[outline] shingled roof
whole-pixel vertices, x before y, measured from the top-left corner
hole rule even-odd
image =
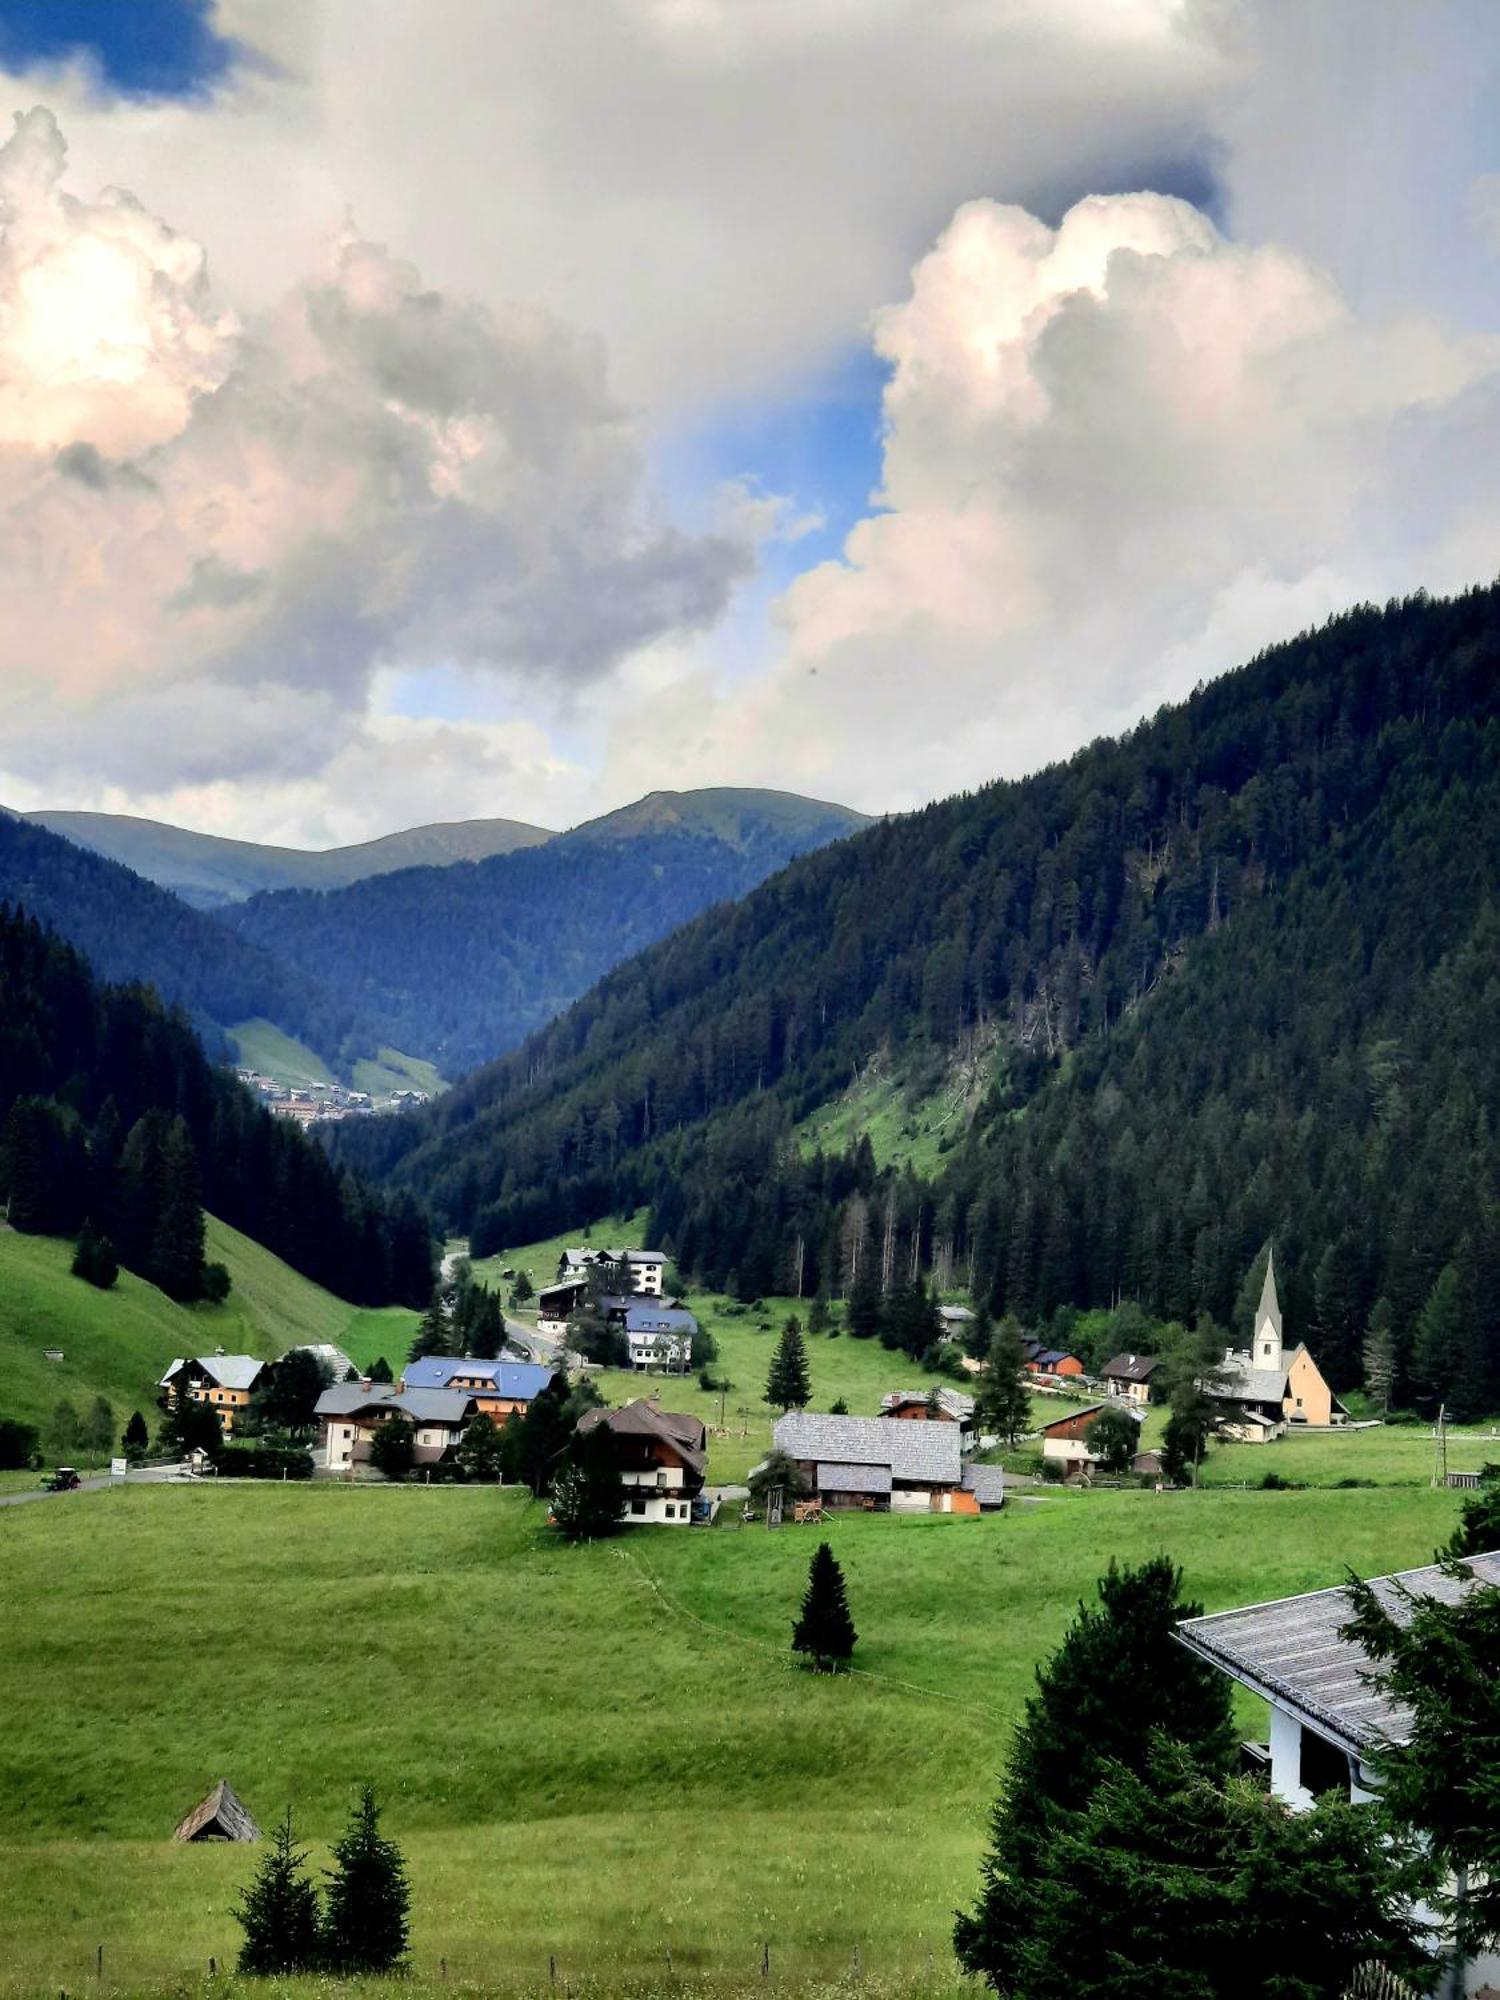
[[[584,1413],[577,1426],[579,1433],[585,1433],[602,1423],[619,1436],[653,1439],[669,1444],[678,1454],[689,1469],[701,1475],[706,1469],[706,1430],[701,1420],[688,1414],[661,1410],[648,1399],[637,1399],[617,1409],[597,1407]]]
[[[261,1838],[261,1830],[226,1780],[221,1779],[206,1798],[180,1821],[174,1832],[173,1839],[179,1842],[218,1840],[254,1842]]]
[[[1409,1714],[1373,1684],[1371,1664],[1360,1646],[1339,1636],[1353,1614],[1347,1591],[1341,1586],[1184,1621],[1175,1636],[1191,1650],[1255,1692],[1305,1716],[1318,1729],[1359,1753],[1386,1741],[1402,1742],[1409,1727]],[[1452,1604],[1476,1587],[1500,1587],[1500,1552],[1467,1559],[1472,1580],[1454,1577],[1435,1564],[1371,1580],[1377,1598],[1400,1623],[1410,1617],[1407,1596],[1427,1596]]]
[[[864,1418],[793,1412],[781,1418],[773,1428],[774,1446],[794,1461],[845,1466],[861,1464],[888,1467],[895,1481],[921,1485],[958,1487],[962,1474],[959,1426],[949,1423],[917,1423],[891,1418]]]

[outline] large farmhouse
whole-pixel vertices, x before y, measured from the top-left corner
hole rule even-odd
[[[1305,1345],[1300,1343],[1288,1354],[1285,1350],[1281,1309],[1276,1287],[1273,1252],[1268,1260],[1251,1346],[1246,1350],[1226,1349],[1223,1363],[1201,1386],[1221,1407],[1220,1427],[1224,1434],[1243,1442],[1261,1443],[1280,1436],[1292,1425],[1333,1426],[1348,1422],[1348,1411],[1333,1394]]]
[[[892,1417],[864,1418],[791,1413],[778,1420],[773,1432],[774,1447],[797,1465],[811,1495],[826,1507],[874,1511],[977,1514],[983,1506],[1001,1505],[1004,1481],[995,1467],[969,1468],[985,1478],[968,1478],[962,1459],[960,1426],[952,1422],[911,1422]]]
[[[582,1435],[603,1424],[614,1436],[627,1497],[626,1524],[688,1525],[692,1517],[692,1504],[703,1488],[707,1459],[705,1425],[694,1416],[660,1410],[654,1403],[640,1398],[618,1409],[596,1408],[585,1412],[577,1427]]]
[[[314,1461],[330,1472],[347,1471],[368,1463],[374,1432],[397,1416],[405,1417],[414,1427],[415,1461],[418,1466],[438,1463],[455,1444],[478,1407],[473,1392],[448,1388],[408,1388],[405,1383],[379,1384],[367,1379],[326,1388],[314,1408],[322,1426]]]
[[[157,1386],[174,1406],[186,1395],[189,1400],[209,1406],[217,1413],[224,1435],[232,1435],[237,1417],[245,1410],[266,1364],[254,1357],[241,1354],[226,1354],[221,1348],[209,1357],[175,1357]]]
[[[1347,1591],[1337,1587],[1183,1621],[1175,1636],[1191,1651],[1269,1703],[1269,1744],[1249,1746],[1268,1767],[1272,1792],[1298,1811],[1309,1809],[1322,1794],[1332,1793],[1356,1803],[1371,1799],[1380,1783],[1368,1760],[1382,1740],[1403,1741],[1408,1715],[1371,1681],[1371,1663],[1361,1646],[1341,1635],[1352,1613]],[[1451,1603],[1468,1590],[1500,1587],[1500,1552],[1468,1559],[1469,1579],[1464,1581],[1436,1565],[1373,1580],[1375,1592],[1392,1616],[1404,1622],[1408,1597],[1427,1596]],[[1489,1956],[1465,1966],[1461,1992],[1475,1995],[1500,1984],[1500,1957]]]

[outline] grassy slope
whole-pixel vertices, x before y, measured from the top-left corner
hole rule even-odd
[[[941,1165],[940,1143],[944,1137],[962,1134],[963,1121],[945,1092],[912,1097],[903,1081],[889,1074],[863,1077],[842,1095],[806,1118],[795,1132],[800,1149],[809,1154],[817,1150],[840,1153],[860,1137],[867,1136],[880,1166],[911,1167],[919,1174],[934,1175]]]
[[[237,1062],[292,1089],[336,1081],[332,1071],[317,1053],[267,1020],[260,1018],[239,1022],[228,1034]],[[352,1066],[351,1086],[374,1096],[386,1095],[398,1089],[415,1088],[434,1096],[448,1087],[434,1064],[382,1045],[377,1060],[363,1058]]]
[[[397,1344],[403,1357],[417,1315],[396,1310],[363,1312],[306,1280],[249,1238],[210,1217],[207,1230],[208,1256],[228,1266],[234,1287],[225,1305],[180,1307],[147,1283],[123,1271],[114,1289],[104,1294],[70,1275],[71,1243],[0,1230],[0,1412],[41,1424],[45,1437],[54,1405],[64,1397],[81,1407],[102,1393],[122,1420],[136,1407],[154,1421],[155,1384],[174,1356],[223,1348],[270,1358],[301,1342],[334,1341],[362,1361]],[[63,1363],[49,1363],[42,1356],[48,1347],[63,1349]]]
[[[516,1495],[469,1489],[146,1489],[39,1505],[5,1516],[0,1615],[10,1633],[0,1670],[0,1993],[76,1991],[103,1940],[107,1978],[129,1991],[162,1991],[236,1945],[228,1910],[249,1869],[243,1849],[173,1847],[169,1828],[218,1776],[227,1774],[265,1824],[290,1800],[319,1860],[360,1777],[375,1782],[412,1863],[417,1989],[435,1991],[440,1956],[454,1981],[537,1988],[555,1952],[560,1983],[663,1984],[664,1959],[723,1990],[753,1983],[764,1939],[783,1990],[846,1974],[857,1945],[866,1978],[912,1991],[951,1990],[950,1913],[972,1895],[994,1774],[1032,1673],[1111,1553],[1132,1560],[1166,1547],[1211,1608],[1338,1581],[1344,1562],[1367,1572],[1424,1560],[1457,1511],[1452,1496],[1424,1491],[1065,1495],[981,1521],[840,1519],[826,1531],[846,1569],[866,1677],[828,1681],[793,1670],[785,1648],[812,1541],[794,1530],[649,1531],[572,1552],[556,1546]]]

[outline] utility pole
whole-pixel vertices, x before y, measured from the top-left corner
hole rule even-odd
[[[1447,1460],[1445,1414],[1445,1404],[1440,1403],[1434,1430],[1435,1451],[1434,1468],[1432,1483],[1433,1487],[1445,1487],[1447,1482]]]

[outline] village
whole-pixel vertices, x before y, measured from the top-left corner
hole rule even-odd
[[[670,1409],[670,1382],[694,1375],[711,1386],[699,1321],[682,1297],[667,1291],[668,1258],[647,1248],[563,1249],[553,1279],[537,1288],[534,1317],[505,1316],[497,1354],[413,1352],[399,1371],[366,1372],[334,1344],[302,1346],[272,1361],[220,1351],[175,1359],[156,1385],[164,1411],[188,1405],[210,1414],[225,1443],[265,1426],[254,1419],[295,1356],[318,1389],[294,1427],[307,1464],[282,1475],[377,1481],[394,1477],[442,1481],[501,1470],[472,1448],[475,1435],[524,1423],[542,1397],[569,1411],[577,1437],[605,1426],[620,1459],[623,1525],[710,1525],[726,1500],[763,1512],[769,1524],[812,1521],[836,1511],[977,1515],[1005,1504],[1005,1446],[1027,1443],[1041,1456],[1037,1474],[1009,1474],[1012,1488],[1133,1483],[1165,1488],[1162,1453],[1141,1447],[1140,1434],[1159,1393],[1160,1357],[1144,1352],[1115,1353],[1092,1375],[1078,1355],[1029,1338],[1020,1345],[1021,1388],[1035,1398],[1032,1422],[1007,1440],[985,1425],[991,1363],[963,1358],[969,1389],[942,1382],[905,1388],[893,1355],[890,1384],[866,1412],[810,1409],[794,1375],[784,1394],[769,1383],[765,1401],[779,1407],[766,1454],[741,1481],[710,1478],[712,1435],[728,1436],[724,1421],[713,1427],[700,1414]],[[1273,1253],[1268,1256],[1252,1339],[1199,1380],[1218,1438],[1265,1446],[1293,1431],[1339,1433],[1352,1422],[1305,1343],[1285,1340]],[[653,1386],[610,1408],[593,1383],[621,1373]],[[936,1309],[946,1332],[961,1331],[975,1315],[964,1305]],[[195,1468],[208,1474],[217,1462],[210,1442],[193,1450]],[[782,1348],[806,1357],[799,1324],[784,1333]],[[455,1326],[454,1294],[433,1309]],[[390,1447],[393,1424],[405,1450]]]
[[[358,1090],[334,1080],[294,1084],[243,1065],[233,1071],[237,1078],[273,1115],[304,1127],[381,1113],[407,1111],[431,1101],[429,1092],[403,1086],[382,1094]]]

